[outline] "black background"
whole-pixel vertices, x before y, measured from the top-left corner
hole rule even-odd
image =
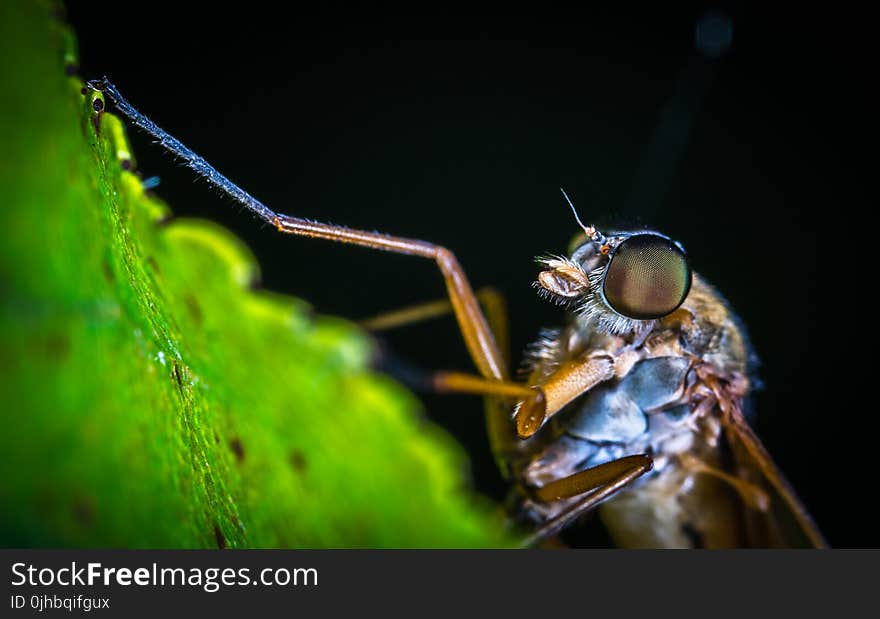
[[[872,78],[855,32],[862,17],[797,8],[770,14],[756,7],[694,3],[677,8],[492,15],[337,13],[311,16],[253,2],[196,11],[176,6],[70,2],[67,15],[79,36],[83,77],[110,76],[130,102],[276,211],[435,241],[454,249],[475,286],[493,284],[504,292],[509,303],[514,354],[543,327],[561,323],[560,310],[536,297],[530,285],[537,272],[534,255],[563,251],[577,229],[557,187],[565,186],[585,219],[606,227],[653,227],[683,242],[696,269],[723,292],[746,324],[762,364],[756,429],[832,543],[838,546],[877,546],[868,507],[860,507],[877,482],[851,458],[869,410],[843,403],[852,383],[859,337],[836,278],[845,249],[839,230],[859,226],[858,209],[868,204],[867,183],[857,169],[863,83]],[[158,192],[178,215],[206,216],[235,230],[257,254],[265,287],[306,298],[319,313],[357,318],[444,294],[435,266],[425,261],[278,235],[217,196],[140,136],[133,136],[140,172],[162,177]],[[470,454],[477,490],[500,500],[505,490],[487,446],[478,398],[425,396],[425,411],[459,439]],[[396,354],[425,368],[472,369],[452,319],[391,332],[385,339]],[[733,21],[733,42],[729,52],[715,60],[695,50],[694,27],[701,15],[719,6]]]

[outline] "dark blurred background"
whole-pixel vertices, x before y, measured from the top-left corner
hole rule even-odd
[[[256,2],[200,11],[156,4],[69,2],[68,18],[79,35],[83,77],[110,76],[130,102],[276,211],[435,241],[454,249],[476,286],[491,284],[503,291],[509,303],[514,357],[545,326],[558,325],[563,315],[532,290],[536,254],[562,252],[577,229],[557,189],[564,186],[586,220],[607,227],[653,227],[683,242],[696,269],[723,292],[746,324],[759,357],[764,388],[756,397],[757,431],[834,546],[877,546],[879,537],[865,502],[876,482],[856,461],[863,410],[846,403],[858,334],[845,330],[834,276],[842,253],[837,230],[861,225],[855,212],[868,203],[866,182],[853,165],[861,96],[869,59],[852,46],[857,15],[694,3],[674,8],[491,16],[436,14],[384,16],[372,13],[296,14]],[[227,225],[247,242],[261,263],[264,287],[306,298],[318,313],[357,318],[445,294],[437,268],[430,262],[275,234],[206,188],[143,137],[132,136],[141,174],[162,179],[155,192],[170,203],[176,215],[206,217]],[[487,445],[478,398],[423,396],[426,412],[461,441],[470,454],[475,488],[498,500],[506,492]],[[382,336],[394,353],[424,368],[472,369],[452,319],[442,319]]]

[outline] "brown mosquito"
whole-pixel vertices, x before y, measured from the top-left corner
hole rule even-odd
[[[512,380],[505,356],[506,317],[498,293],[486,289],[476,294],[452,251],[429,242],[327,224],[274,212],[218,172],[210,164],[131,106],[107,79],[88,81],[97,111],[102,111],[104,95],[116,110],[207,181],[283,233],[333,241],[434,260],[445,280],[449,300],[413,306],[364,321],[373,330],[392,328],[452,311],[479,375],[439,371],[430,378],[434,390],[484,395],[491,448],[512,487],[516,516],[531,524],[530,544],[554,535],[596,506],[614,539],[621,545],[695,547],[825,545],[824,538],[748,424],[743,411],[749,391],[749,350],[744,332],[720,294],[692,272],[683,247],[664,235],[654,231],[624,231],[605,234],[575,218],[583,231],[568,256],[546,257],[535,285],[542,294],[570,309],[566,327],[544,331],[527,355],[523,382]]]

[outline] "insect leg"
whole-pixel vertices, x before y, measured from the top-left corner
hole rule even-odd
[[[444,278],[452,307],[470,355],[482,377],[505,380],[508,374],[499,349],[462,268],[452,252],[444,247],[419,240],[392,236],[376,232],[357,230],[276,213],[224,176],[205,160],[142,114],[124,99],[114,85],[105,78],[86,82],[89,88],[104,95],[114,104],[116,110],[136,126],[157,140],[158,144],[178,158],[211,185],[230,197],[281,232],[314,238],[318,238],[380,250],[432,259],[436,262]]]
[[[465,374],[442,372],[430,376],[395,363],[393,366],[407,375],[415,388],[429,388],[435,391],[479,394],[485,396],[487,432],[493,452],[497,457],[497,463],[503,474],[507,474],[505,454],[515,451],[518,442],[510,421],[511,399],[536,398],[536,392],[521,384],[494,380]],[[446,299],[411,306],[378,315],[360,321],[361,325],[373,331],[389,329],[441,316],[454,311],[452,303]],[[476,291],[476,296],[482,306],[491,330],[501,353],[504,366],[509,367],[509,332],[506,305],[503,295],[495,288],[484,287]],[[407,378],[398,375],[405,383]],[[391,375],[396,374],[392,368]]]
[[[504,477],[510,478],[508,455],[516,451],[520,442],[510,420],[510,399],[488,396],[484,400],[486,427],[491,450],[495,456],[498,467]],[[494,289],[485,289],[492,293],[481,298],[487,319],[501,351],[505,365],[509,368],[510,358],[509,322],[506,303],[502,294]]]
[[[281,232],[357,245],[374,249],[433,259],[440,269],[445,281],[449,298],[461,332],[472,359],[482,375],[487,378],[506,379],[508,374],[502,359],[501,353],[487,323],[465,273],[452,252],[444,247],[423,241],[391,236],[379,233],[350,229],[340,226],[315,222],[283,215],[276,215],[274,223]]]
[[[515,421],[518,434],[522,437],[527,437],[536,433],[549,418],[574,399],[599,384],[615,376],[615,359],[604,354],[565,363],[542,381],[540,386],[546,397],[545,416],[536,416],[539,410],[520,407],[515,411]]]
[[[448,299],[439,299],[385,312],[357,321],[361,326],[371,331],[384,331],[444,316],[454,311],[452,304]],[[506,367],[509,361],[509,339],[507,331],[506,304],[502,294],[497,289],[490,287],[483,287],[475,290],[475,295],[484,311],[495,339],[502,353],[502,357]]]
[[[487,422],[493,447],[497,438],[507,441],[504,445],[509,447],[514,441],[510,419],[510,412],[514,403],[519,402],[519,406],[535,417],[545,418],[545,397],[541,388],[511,381],[488,378],[478,375],[452,371],[426,372],[396,358],[386,350],[381,350],[376,359],[378,368],[415,390],[425,390],[437,393],[459,393],[485,396],[487,400]],[[503,436],[496,436],[497,426],[503,427]]]
[[[372,331],[385,331],[441,317],[453,311],[451,303],[446,299],[440,299],[384,312],[358,321],[363,328]],[[476,294],[478,301],[482,290],[477,290]]]
[[[428,382],[433,391],[467,393],[491,396],[516,397],[521,399],[514,409],[514,419],[517,436],[526,438],[536,433],[549,418],[578,396],[615,375],[615,362],[609,355],[599,355],[564,364],[540,384],[532,386],[496,379],[454,372],[438,372]],[[496,413],[490,413],[490,432],[494,423],[500,423],[500,416]]]
[[[520,383],[483,378],[483,377],[464,373],[447,371],[439,371],[432,375],[431,381],[433,390],[443,393],[464,393],[505,398],[513,398],[526,401],[531,406],[544,407],[544,394],[539,388],[532,388]]]
[[[730,485],[748,506],[759,511],[766,512],[769,508],[770,499],[766,492],[755,484],[725,472],[704,462],[691,454],[684,452],[677,456],[683,467],[693,472],[710,475]]]
[[[540,488],[529,491],[532,497],[538,501],[546,503],[574,497],[586,493],[584,497],[547,522],[525,539],[523,545],[530,546],[559,532],[579,516],[608,498],[645,473],[652,469],[653,461],[646,454],[628,456],[575,473],[567,477],[551,482]]]

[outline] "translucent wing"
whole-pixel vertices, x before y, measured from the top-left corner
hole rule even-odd
[[[746,525],[751,545],[769,547],[804,547],[827,548],[828,544],[809,514],[757,436],[748,424],[738,406],[732,406],[723,419],[727,438],[736,461],[737,473],[739,477],[772,489],[771,503],[767,511],[747,510]]]

